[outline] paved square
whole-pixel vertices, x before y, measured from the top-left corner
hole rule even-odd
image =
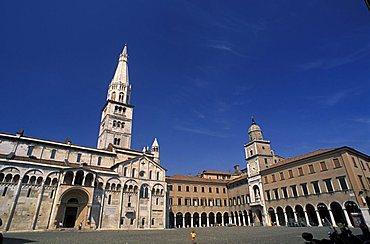
[[[180,243],[191,243],[190,236],[191,228],[184,228],[182,229],[150,230],[135,230],[129,231],[125,230],[115,231],[105,231],[83,232],[71,231],[49,232],[6,233],[4,243],[26,243],[30,242],[47,243],[107,243],[111,244],[116,243],[130,244],[139,243],[141,244],[154,243],[162,244],[167,243],[171,244]],[[195,228],[197,235],[197,244],[208,243],[262,243],[303,243],[301,236],[302,232],[312,232],[316,238],[322,238],[326,237],[329,230],[327,227],[314,227],[310,228],[294,227],[213,227],[209,228]],[[359,229],[355,229],[354,233],[360,233]]]

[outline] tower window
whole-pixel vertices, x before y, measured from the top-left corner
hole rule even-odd
[[[114,92],[112,92],[111,96],[111,100],[115,100],[116,96],[116,93]]]
[[[52,149],[50,159],[55,159],[56,151],[55,149]]]
[[[101,157],[98,157],[97,165],[101,165]]]
[[[120,145],[120,138],[114,138],[114,145]]]
[[[123,102],[124,97],[124,93],[121,92],[119,95],[119,101],[122,102]]]

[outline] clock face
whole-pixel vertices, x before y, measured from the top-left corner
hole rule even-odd
[[[251,163],[250,164],[250,168],[249,166],[250,170],[250,174],[253,175],[258,174],[258,167],[257,162],[253,162]]]

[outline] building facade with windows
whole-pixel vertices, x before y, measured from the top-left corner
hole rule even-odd
[[[141,151],[131,149],[131,135],[133,107],[130,103],[131,87],[128,77],[128,62],[127,45],[120,55],[115,74],[109,86],[106,103],[103,108],[97,148],[86,147],[72,144],[68,137],[64,143],[25,136],[23,131],[13,134],[0,133],[0,217],[3,223],[0,230],[42,230],[60,228],[105,229],[147,229],[152,228],[163,229],[166,225],[166,196],[167,186],[165,180],[165,169],[160,165],[159,148],[158,142],[155,138],[150,150],[148,147]]]
[[[222,178],[220,173],[217,177],[207,177],[204,173],[193,177],[179,175],[167,177],[167,182],[169,186],[169,195],[170,223],[169,227],[194,227],[198,226],[189,220],[193,218],[198,219],[201,212],[204,216],[203,226],[207,226],[231,224],[239,225],[292,226],[323,226],[329,222],[335,226],[339,223],[344,223],[350,226],[358,226],[361,221],[370,224],[370,164],[369,156],[352,148],[347,147],[319,150],[295,157],[285,159],[275,154],[270,145],[270,141],[264,139],[261,128],[253,120],[248,132],[249,141],[244,146],[246,162],[246,167],[240,171],[236,165],[235,172],[228,177]],[[224,184],[226,191],[222,197],[228,199],[217,209],[213,206],[206,205],[188,206],[179,206],[176,199],[186,199],[190,202],[199,198],[190,191],[180,191],[176,187],[181,183],[181,189],[190,187],[196,182],[198,188],[206,188],[213,184]],[[208,192],[206,198],[211,199],[215,198],[219,195]],[[214,219],[215,214],[221,216]]]

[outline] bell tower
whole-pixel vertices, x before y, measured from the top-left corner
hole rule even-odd
[[[106,149],[110,143],[117,148],[122,148],[130,149],[131,145],[132,117],[133,119],[133,107],[130,103],[131,87],[129,80],[128,65],[128,58],[127,45],[125,45],[122,52],[119,57],[118,64],[113,78],[110,83],[108,90],[106,102],[103,108],[102,113],[97,147],[100,149]]]

